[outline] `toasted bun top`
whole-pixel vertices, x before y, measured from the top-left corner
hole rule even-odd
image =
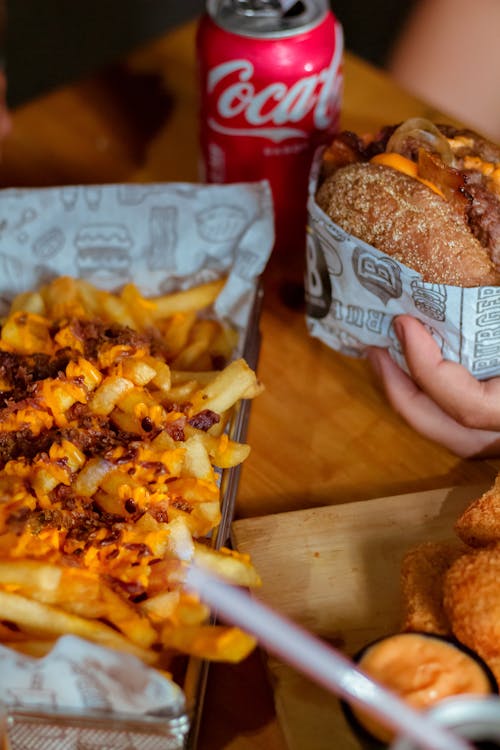
[[[316,198],[318,204],[329,217],[346,231],[380,250],[421,274],[425,281],[465,287],[500,284],[500,275],[496,270],[487,252],[472,234],[463,219],[449,203],[421,182],[392,168],[367,162],[358,162],[339,168],[325,180],[319,189]]]

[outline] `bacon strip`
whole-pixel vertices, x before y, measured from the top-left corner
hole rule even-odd
[[[418,154],[418,173],[419,177],[429,180],[441,190],[446,199],[462,218],[466,218],[468,210],[472,202],[472,197],[467,189],[467,178],[463,173],[453,168],[446,165],[439,156],[420,147]]]

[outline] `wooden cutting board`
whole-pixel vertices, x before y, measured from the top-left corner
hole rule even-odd
[[[263,586],[257,593],[258,597],[278,611],[309,629],[350,655],[375,638],[398,630],[400,621],[399,573],[402,557],[408,548],[419,542],[454,539],[453,524],[463,509],[487,488],[487,486],[432,491],[290,512],[235,521],[232,527],[233,545],[241,551],[249,553],[263,580]],[[267,659],[274,691],[277,715],[290,750],[358,750],[362,747],[347,727],[336,698],[272,656]]]

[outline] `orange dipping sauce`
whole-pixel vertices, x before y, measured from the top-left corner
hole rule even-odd
[[[357,662],[360,669],[403,699],[412,707],[418,710],[423,710],[448,697],[465,694],[484,695],[496,692],[492,676],[485,665],[457,645],[442,638],[431,635],[415,633],[401,633],[380,640],[365,649]],[[350,708],[354,717],[371,735],[384,742],[390,741],[393,737],[389,730],[379,725],[377,721],[357,708]]]

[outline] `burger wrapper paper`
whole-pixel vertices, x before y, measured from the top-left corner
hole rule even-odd
[[[500,287],[462,288],[423,281],[421,275],[370,245],[349,234],[332,221],[315,202],[316,181],[312,178],[308,206],[307,267],[306,278],[306,319],[309,332],[335,350],[349,356],[363,357],[367,347],[374,346],[387,349],[394,360],[408,373],[408,367],[393,328],[394,316],[410,314],[421,321],[439,345],[443,358],[463,364],[477,379],[485,379],[500,374]]]
[[[145,296],[155,296],[227,275],[227,281],[216,302],[214,312],[218,318],[234,323],[244,334],[250,318],[259,276],[267,263],[274,241],[273,207],[269,185],[265,182],[220,186],[204,186],[184,183],[78,186],[0,191],[0,314],[5,314],[13,297],[61,275],[84,278],[101,289],[113,291],[132,281]],[[95,709],[134,715],[149,712],[178,717],[184,710],[184,695],[178,686],[132,657],[68,636],[61,638],[48,656],[37,661],[0,646],[0,701],[11,707],[33,705],[54,709]],[[171,744],[161,737],[157,744],[142,735],[135,745],[132,735],[116,740],[109,733],[91,738],[87,730],[67,729],[63,743],[65,750],[111,747],[154,750],[184,747],[182,736]],[[53,737],[54,723],[45,727],[49,734],[43,743],[38,725],[32,742],[28,737],[11,743],[12,748],[59,748],[63,739]]]

